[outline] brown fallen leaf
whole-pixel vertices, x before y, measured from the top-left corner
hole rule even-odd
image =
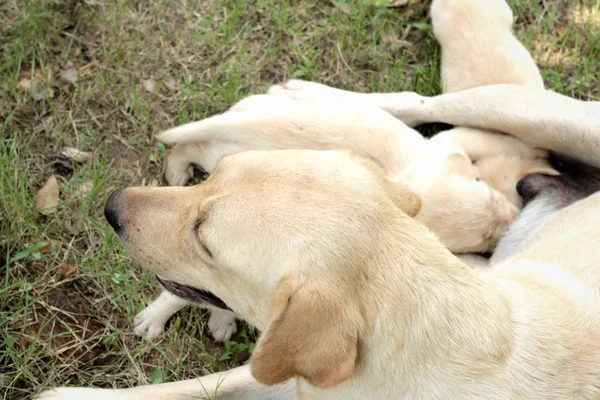
[[[58,205],[60,192],[57,179],[53,174],[48,179],[46,183],[37,193],[35,197],[35,207],[41,214],[45,215],[49,215],[53,213]]]
[[[31,80],[26,78],[24,78],[20,80],[17,85],[17,88],[21,89],[28,90],[31,88]]]
[[[72,262],[64,262],[66,263],[62,263],[58,266],[58,270],[61,275],[66,278],[67,277],[73,274],[77,269],[77,264],[76,264]]]
[[[72,67],[59,72],[58,76],[59,80],[64,83],[73,85],[74,87],[77,83],[78,79],[78,72],[76,68]]]
[[[62,245],[62,241],[52,240],[38,250],[42,254],[48,254],[52,252],[53,251],[55,252],[59,250]]]

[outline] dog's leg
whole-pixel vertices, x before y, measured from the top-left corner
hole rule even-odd
[[[134,333],[140,336],[144,336],[149,339],[155,339],[163,333],[165,324],[177,311],[190,303],[183,299],[176,296],[165,290],[163,290],[159,296],[134,318]]]
[[[199,399],[232,400],[292,400],[296,398],[295,381],[291,380],[279,385],[265,386],[257,382],[251,375],[249,364],[225,372],[212,374],[196,379],[163,384],[139,386],[135,388],[114,390],[108,389],[68,388],[57,388],[40,393],[34,400],[178,400]]]
[[[544,87],[540,72],[530,54],[512,33],[513,17],[512,11],[504,0],[434,0],[431,6],[431,13],[433,31],[441,46],[441,75],[444,92],[459,91],[474,87],[495,84],[523,84],[538,88]]]
[[[586,102],[570,98],[551,91],[534,89],[521,85],[490,85],[457,92],[444,94],[430,98],[422,97],[420,101],[412,104],[398,105],[394,114],[407,124],[439,122],[460,126],[466,126],[503,132],[517,137],[532,146],[557,152],[600,168],[600,102]]]
[[[341,103],[368,103],[393,114],[395,110],[403,111],[419,104],[422,98],[419,94],[412,92],[386,93],[361,93],[348,91],[335,88],[326,85],[313,82],[298,80],[291,80],[284,83],[272,86],[268,92],[270,95],[288,98],[303,101],[314,102],[333,101]],[[405,122],[406,117],[404,113],[399,116],[395,116]],[[418,125],[418,120],[415,123],[408,126],[414,126]]]
[[[462,148],[471,160],[476,161],[483,158],[501,155],[514,156],[518,156],[529,159],[548,158],[548,150],[533,148],[514,136],[477,129],[460,127],[439,133],[430,139],[431,143],[445,143],[449,141],[456,146]]]
[[[158,337],[163,333],[166,322],[180,309],[190,304],[189,302],[172,294],[164,289],[160,296],[134,318],[134,333],[140,336],[144,336],[149,339],[153,339]],[[214,339],[218,341],[224,342],[230,339],[232,335],[237,332],[237,327],[234,315],[232,312],[211,307],[211,313],[208,322],[208,327]]]
[[[210,316],[208,320],[208,327],[211,334],[216,341],[223,342],[230,340],[233,334],[237,333],[237,326],[234,314],[230,311],[211,307]]]
[[[193,145],[181,144],[176,144],[166,158],[166,167],[164,175],[167,182],[170,186],[184,186],[193,175],[192,161],[196,158],[194,153],[198,150]]]

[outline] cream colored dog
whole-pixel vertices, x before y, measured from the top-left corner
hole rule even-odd
[[[509,202],[506,196],[487,185],[464,152],[462,143],[458,140],[430,142],[388,113],[375,106],[365,105],[357,106],[326,102],[322,103],[306,102],[265,95],[249,96],[234,105],[229,111],[200,121],[178,127],[159,135],[159,139],[168,143],[177,143],[168,157],[165,177],[172,186],[184,185],[190,177],[191,162],[197,164],[210,173],[223,155],[253,149],[285,149],[289,148],[328,149],[350,148],[378,162],[389,176],[407,183],[418,194],[421,207],[416,217],[432,229],[449,249],[456,253],[491,251],[514,218],[518,209]],[[153,339],[161,334],[168,319],[188,302],[164,291],[160,296],[134,318],[134,333]],[[233,313],[212,308],[208,323],[209,330],[217,341],[228,341],[237,330]]]
[[[600,398],[600,257],[594,247],[600,238],[600,198],[599,194],[577,203],[546,223],[529,239],[526,249],[482,274],[461,263],[420,223],[411,218],[418,210],[418,199],[405,185],[389,180],[375,163],[343,152],[290,150],[265,152],[243,152],[224,158],[207,181],[197,187],[130,188],[110,196],[105,214],[134,258],[162,278],[166,288],[191,296],[208,291],[218,301],[263,331],[249,365],[231,372],[182,382],[117,390],[62,388],[41,393],[38,399],[178,399],[215,394],[220,399],[396,399],[400,398],[489,399],[525,398],[562,399]]]
[[[166,176],[170,183],[178,185],[187,182],[190,163],[196,163],[208,172],[212,172],[218,159],[227,154],[251,149],[350,149],[377,162],[392,179],[404,181],[420,197],[421,209],[416,218],[434,231],[450,250],[457,253],[491,251],[518,211],[504,196],[481,181],[477,172],[458,141],[448,141],[441,145],[426,140],[417,132],[407,127],[393,116],[377,107],[366,104],[359,105],[324,102],[305,102],[265,95],[249,96],[237,104],[228,112],[169,130],[159,135],[158,139],[166,143],[177,143],[168,158]],[[472,224],[464,225],[465,219],[470,219]]]

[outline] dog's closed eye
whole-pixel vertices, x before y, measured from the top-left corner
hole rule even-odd
[[[193,230],[194,234],[202,248],[209,257],[212,258],[212,254],[210,250],[209,250],[204,242],[203,242],[199,236],[199,230],[201,226],[203,221],[201,218],[197,218],[194,223],[193,228]]]
[[[193,231],[196,236],[198,235],[199,229],[202,224],[202,219],[198,218],[194,223],[193,227]]]

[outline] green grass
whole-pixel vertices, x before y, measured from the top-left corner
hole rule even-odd
[[[164,150],[152,137],[163,128],[220,112],[245,95],[263,91],[271,84],[295,77],[358,91],[390,91],[415,90],[427,95],[439,93],[439,50],[428,24],[426,2],[399,9],[380,7],[381,1],[318,1],[287,2],[278,0],[235,1],[231,0],[184,1],[176,0],[134,1],[0,0],[0,262],[3,282],[0,286],[0,398],[21,399],[43,388],[59,385],[121,387],[187,378],[227,368],[247,360],[251,333],[225,346],[215,345],[207,335],[203,312],[189,308],[174,317],[164,338],[153,343],[132,336],[131,319],[159,291],[151,276],[133,264],[101,216],[107,194],[119,187],[160,182]],[[548,10],[536,1],[513,0],[518,35],[535,56],[549,88],[581,99],[600,100],[600,1],[548,1]],[[52,173],[59,176],[62,200],[56,212],[44,218],[34,209],[34,194]],[[94,152],[94,162],[74,165],[72,173],[54,166],[55,157],[66,146]],[[57,86],[58,75],[70,63],[80,70],[77,84]],[[92,181],[94,189],[87,197],[80,194],[81,184]],[[22,86],[25,78],[35,83],[34,95]],[[60,269],[75,264],[76,271],[65,278]],[[156,83],[152,94],[143,87],[147,79]],[[54,249],[40,251],[41,243],[54,243]]]

